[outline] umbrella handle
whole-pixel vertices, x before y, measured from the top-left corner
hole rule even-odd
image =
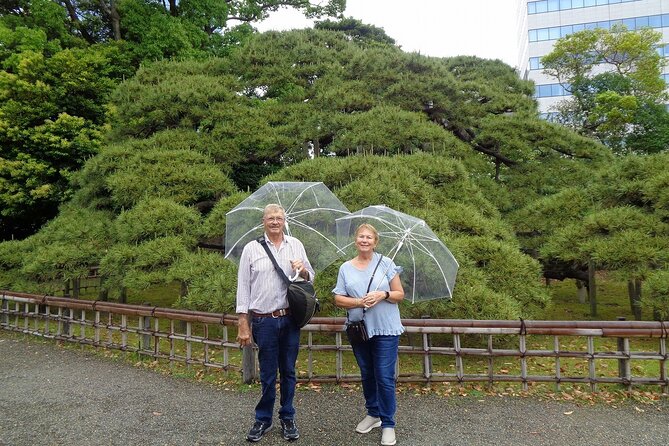
[[[289,277],[289,279],[292,283],[293,282],[298,278],[300,273],[302,269],[302,268],[298,269],[297,269],[294,276]]]

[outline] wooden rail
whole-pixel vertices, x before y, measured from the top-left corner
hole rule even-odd
[[[619,384],[629,388],[636,385],[655,386],[665,394],[669,393],[667,338],[669,334],[669,324],[664,322],[619,321],[542,321],[402,319],[406,330],[400,343],[397,379],[404,382],[484,382],[490,384],[502,382],[518,382],[526,390],[529,383],[553,383],[558,390],[563,383],[586,384],[595,392],[598,384]],[[144,356],[243,372],[246,381],[257,378],[253,350],[242,353],[235,341],[237,316],[231,315],[36,295],[1,290],[0,328],[54,339],[131,352]],[[316,318],[302,329],[303,337],[298,375],[300,381],[323,382],[360,381],[360,376],[343,330],[344,318]],[[331,352],[335,357],[334,365],[327,372],[314,357],[314,352]],[[632,365],[641,362],[658,364],[656,375],[640,374],[645,368]],[[642,350],[632,350],[632,343],[641,345]],[[306,371],[302,365],[306,359]]]

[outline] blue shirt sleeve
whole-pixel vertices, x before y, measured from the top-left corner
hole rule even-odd
[[[346,296],[348,295],[345,285],[346,284],[345,279],[345,275],[344,270],[346,263],[345,263],[340,266],[338,274],[336,286],[332,291],[334,294]]]

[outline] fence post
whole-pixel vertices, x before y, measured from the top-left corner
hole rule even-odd
[[[423,333],[423,349],[425,354],[423,364],[423,374],[426,379],[430,380],[432,373],[433,368],[432,365],[431,346],[432,348],[431,335],[428,333]],[[430,319],[430,315],[422,315],[420,319]]]
[[[151,345],[151,340],[152,336],[148,334],[143,334],[141,337],[140,349],[140,353],[147,350],[152,350]],[[141,328],[145,331],[151,330],[152,318],[149,316],[140,316],[141,324]],[[144,302],[143,305],[150,306],[151,304],[147,302]]]
[[[7,326],[9,325],[9,301],[6,299],[4,294],[3,293],[2,300],[2,314],[3,312],[2,321],[2,325]]]
[[[618,359],[618,376],[623,380],[627,378],[627,374],[626,372],[628,359]],[[617,340],[617,348],[619,353],[625,352],[625,342],[624,338],[619,337]],[[617,321],[624,321],[627,319],[624,317],[617,317]],[[624,381],[622,385],[625,385]]]

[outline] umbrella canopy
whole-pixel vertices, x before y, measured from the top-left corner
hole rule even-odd
[[[264,231],[262,219],[264,209],[267,204],[279,204],[285,209],[286,215],[285,231],[289,235],[297,238],[303,243],[311,264],[316,271],[324,269],[343,254],[336,243],[336,218],[349,214],[348,210],[334,194],[321,182],[268,182],[226,214],[225,257],[238,262],[245,244],[261,236]]]
[[[384,206],[370,206],[359,211],[337,219],[337,236],[340,247],[349,253],[355,249],[354,238],[355,231],[360,224],[368,223],[375,227],[379,233],[379,243],[376,250],[393,259],[395,263],[403,269],[400,278],[405,291],[405,296],[413,303],[420,301],[442,298],[451,299],[459,265],[450,251],[428,226],[425,221]]]

